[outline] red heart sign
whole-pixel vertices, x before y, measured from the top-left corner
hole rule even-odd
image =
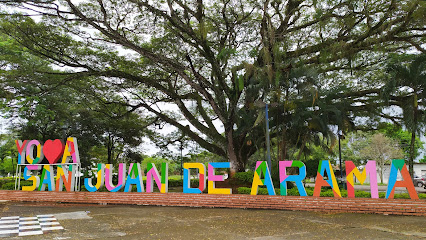
[[[52,164],[57,163],[60,158],[62,157],[64,150],[64,144],[60,139],[57,139],[53,140],[48,140],[44,143],[43,147],[43,151],[44,155],[50,164]]]

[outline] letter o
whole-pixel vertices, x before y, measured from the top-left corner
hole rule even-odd
[[[43,147],[39,141],[37,140],[31,140],[28,144],[26,150],[26,159],[29,164],[35,164],[39,163],[43,160],[44,156],[42,149]],[[37,154],[38,155],[34,156],[34,147],[38,148],[37,149]]]

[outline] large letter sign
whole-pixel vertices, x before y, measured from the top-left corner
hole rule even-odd
[[[106,164],[105,169],[105,185],[108,191],[112,192],[116,192],[122,188],[124,186],[126,178],[126,166],[124,163],[120,163],[119,165],[118,178],[118,182],[116,186],[114,186],[112,182],[113,176],[113,165],[111,164]]]
[[[25,164],[26,156],[26,154],[25,153],[28,141],[26,140],[25,139],[22,143],[22,140],[15,140],[16,145],[18,150],[18,164]]]
[[[77,141],[77,138],[72,137],[68,137],[67,140],[65,147],[64,152],[62,159],[62,163],[66,163],[70,160],[68,159],[71,158],[73,163],[80,163],[79,153]]]
[[[183,186],[183,192],[186,193],[192,193],[199,194],[203,192],[205,190],[206,182],[205,171],[206,173],[205,165],[201,163],[184,163],[183,166],[184,177]],[[198,169],[199,187],[197,188],[191,188],[190,185],[190,169]]]
[[[66,166],[64,166],[58,165],[57,169],[56,184],[56,191],[62,191],[63,189],[63,184],[65,187],[66,191],[74,191],[75,182],[76,168],[75,166],[69,165],[69,169],[67,171]]]
[[[22,186],[22,190],[25,191],[34,191],[39,186],[40,182],[40,178],[37,176],[32,176],[30,173],[31,170],[38,170],[42,167],[41,166],[33,165],[29,165],[25,167],[24,172],[24,179],[27,180],[33,181],[33,185],[31,186]]]
[[[405,187],[410,195],[411,199],[419,199],[413,183],[404,160],[397,159],[399,160],[392,160],[390,174],[388,182],[388,186],[386,194],[386,198],[391,198],[391,200],[394,196],[394,192],[396,187]],[[403,179],[402,181],[397,181],[397,175],[398,171],[400,171]]]
[[[264,185],[266,185],[268,192],[269,195],[275,195],[275,190],[273,184],[268,166],[266,162],[267,161],[257,161],[251,190],[251,195],[257,195],[259,186]],[[261,175],[263,175],[265,179],[261,179]]]
[[[313,196],[318,197],[320,196],[321,188],[321,187],[326,186],[331,186],[332,188],[333,193],[335,197],[341,197],[340,189],[339,189],[334,173],[332,169],[331,163],[327,160],[322,160],[319,165],[318,167],[317,178],[315,184],[314,192]],[[326,172],[328,177],[328,181],[324,179],[324,172]]]
[[[44,165],[42,171],[41,178],[41,182],[39,187],[39,191],[44,191],[46,185],[48,186],[48,190],[51,191],[55,191],[55,183],[52,169],[51,165]]]
[[[31,164],[36,164],[42,161],[44,157],[42,149],[43,147],[39,141],[37,140],[31,140],[28,144],[26,150],[26,160]],[[34,154],[34,148],[38,149],[37,150],[37,153],[35,157]]]
[[[131,185],[136,185],[137,187],[137,192],[144,192],[144,187],[142,179],[142,175],[143,173],[141,170],[140,164],[138,163],[131,163],[130,166],[128,175],[126,181],[125,185],[124,192],[130,192],[131,190]]]
[[[223,175],[215,175],[215,168],[230,168],[230,162],[210,162],[212,163],[208,163],[208,193],[211,194],[232,194],[232,189],[226,188],[221,188],[223,189],[217,188],[215,186],[215,182],[218,181],[224,181],[224,179]]]
[[[374,198],[379,198],[378,191],[377,177],[376,162],[374,161],[368,161],[362,173],[362,175],[353,163],[352,161],[345,161],[347,180],[347,188],[348,196],[349,198],[353,198],[355,197],[354,188],[354,177],[355,177],[359,180],[361,184],[364,184],[368,174],[370,178],[370,185],[371,197]]]
[[[64,151],[64,145],[62,141],[63,140],[57,139],[55,140],[48,140],[44,143],[43,150],[44,155],[47,160],[48,160],[49,164],[56,164],[63,155]]]
[[[48,140],[43,143],[37,140],[15,140],[18,153],[18,166],[17,171],[19,180],[24,166],[23,176],[25,180],[33,181],[31,186],[22,186],[23,191],[45,190],[54,191],[79,191],[80,187],[79,178],[82,174],[77,141],[75,137],[68,137],[65,143],[60,139]],[[87,191],[96,192],[104,185],[109,192],[116,192],[120,191],[131,192],[135,184],[138,193],[145,192],[143,176],[144,172],[139,163],[131,163],[128,169],[126,163],[110,164],[98,163],[96,176],[84,179],[84,184]],[[224,180],[224,176],[218,173],[217,169],[227,169],[231,167],[231,162],[209,162],[206,169],[205,164],[192,162],[183,164],[183,193],[201,194],[208,185],[208,194],[232,194],[232,188],[216,188],[216,182],[223,182],[224,185],[233,183]],[[288,195],[287,182],[294,182],[301,197],[307,197],[307,193],[303,183],[307,173],[305,164],[300,161],[278,161],[280,193],[283,197]],[[354,185],[357,178],[362,185],[369,177],[371,198],[379,198],[377,180],[376,161],[368,161],[361,173],[352,161],[346,161],[347,194],[350,199],[355,197]],[[394,198],[395,187],[405,187],[412,199],[419,199],[416,191],[404,160],[392,160],[386,198]],[[319,162],[313,197],[320,197],[322,187],[331,187],[335,198],[342,196],[329,160],[323,160]],[[164,161],[161,165],[161,174],[153,163],[147,163],[146,172],[146,194],[153,193],[155,184],[161,193],[168,193],[168,163]],[[257,161],[255,168],[250,195],[257,195],[260,186],[266,186],[269,195],[276,195],[269,167],[266,161]],[[191,187],[191,169],[197,170],[199,182],[197,187]],[[288,168],[298,168],[298,174],[288,175]],[[15,181],[15,189],[19,189],[20,181]],[[402,176],[403,180],[397,181],[398,171]],[[113,181],[113,176],[119,177]],[[48,160],[43,162],[43,157]],[[118,166],[118,171],[114,171]]]
[[[104,182],[104,171],[105,165],[100,163],[98,163],[97,170],[97,182],[95,186],[92,185],[93,178],[86,178],[84,179],[84,183],[86,188],[89,192],[93,192],[97,191],[103,186]]]
[[[168,176],[168,163],[162,163],[161,166],[161,177],[158,172],[158,171],[153,163],[148,163],[147,166],[147,173],[146,188],[146,192],[153,192],[153,186],[154,180],[161,193],[167,193],[168,191],[168,180],[167,182]]]
[[[300,161],[280,161],[279,163],[280,185],[280,191],[281,195],[286,196],[287,194],[287,182],[291,181],[296,183],[300,196],[307,196],[307,194],[302,181],[306,176],[306,167],[304,163]],[[295,167],[299,168],[299,174],[297,175],[286,175],[286,168],[289,167]]]
[[[32,191],[37,189],[44,192],[46,185],[49,191],[62,191],[64,184],[67,191],[74,191],[77,175],[77,171],[79,168],[79,161],[77,141],[74,137],[69,137],[67,143],[67,152],[64,152],[65,147],[62,140],[58,139],[52,140],[47,140],[44,144],[37,140],[15,140],[16,146],[18,150],[18,166],[19,170],[23,164],[25,166],[24,173],[24,178],[27,180],[33,180],[33,186],[23,186],[22,189],[26,191]],[[41,176],[31,176],[30,170],[42,170]],[[73,159],[73,163],[67,163],[66,159],[69,157]],[[57,163],[62,157],[66,160],[62,163]],[[43,157],[47,159],[48,164],[43,163]],[[55,171],[54,166],[56,166],[56,176],[54,175]]]

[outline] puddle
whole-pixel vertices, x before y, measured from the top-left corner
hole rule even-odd
[[[92,219],[92,217],[88,216],[88,212],[84,211],[76,211],[76,212],[58,213],[53,215],[55,216],[57,220],[77,219]]]

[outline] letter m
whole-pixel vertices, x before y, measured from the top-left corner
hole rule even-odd
[[[363,184],[367,178],[368,174],[370,178],[370,183],[371,197],[374,198],[379,198],[378,193],[377,177],[376,162],[374,161],[368,161],[362,173],[357,168],[352,161],[345,161],[346,170],[347,186],[348,197],[350,198],[354,198],[355,197],[354,188],[354,177],[359,180],[360,183]]]

